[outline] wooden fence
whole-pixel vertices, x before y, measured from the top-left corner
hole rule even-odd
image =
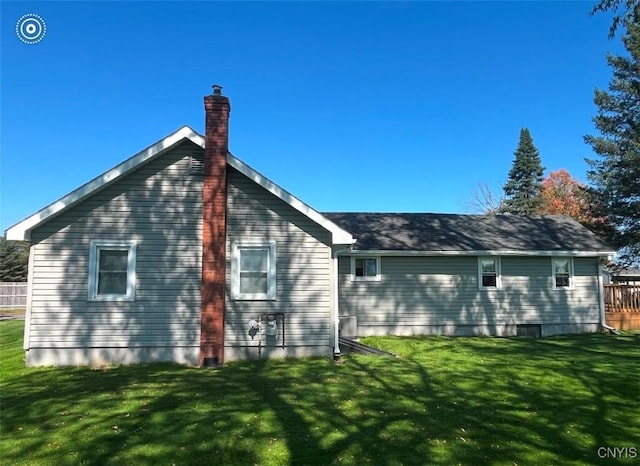
[[[605,316],[607,324],[613,327],[623,330],[640,330],[640,285],[619,284],[604,285]]]
[[[27,293],[27,282],[0,282],[0,308],[22,308],[26,307]]]

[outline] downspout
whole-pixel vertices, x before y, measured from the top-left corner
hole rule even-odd
[[[334,359],[338,359],[341,355],[339,343],[339,294],[338,289],[339,285],[338,264],[338,256],[342,253],[350,252],[352,248],[345,248],[333,251],[332,256],[333,282],[332,298],[334,314],[333,316],[334,330]]]
[[[339,307],[338,284],[338,258],[337,251],[335,251],[332,258],[333,278],[333,287],[332,294],[334,314],[333,318],[334,324],[334,353],[333,355],[334,359],[338,359],[341,355],[339,343]]]
[[[599,303],[600,317],[600,323],[602,328],[608,330],[612,333],[619,335],[622,333],[619,330],[606,324],[606,319],[605,306],[603,276],[603,269],[597,261],[598,292]]]
[[[29,249],[28,267],[27,288],[27,294],[25,314],[24,334],[23,341],[23,348],[26,353],[30,348],[30,334],[31,318],[32,298],[32,294],[34,270],[35,245],[31,245]],[[25,355],[27,366],[29,358]]]

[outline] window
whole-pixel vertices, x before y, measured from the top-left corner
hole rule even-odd
[[[480,289],[497,289],[501,288],[501,266],[499,257],[478,257],[478,264],[479,286]]]
[[[231,295],[232,299],[241,300],[275,300],[276,294],[276,246],[274,241],[262,243],[234,243],[232,247]]]
[[[136,243],[132,241],[125,242],[93,240],[90,245],[88,288],[88,299],[94,301],[104,300],[109,301],[129,301],[135,298],[135,289]]]
[[[555,258],[552,260],[553,276],[553,287],[557,289],[563,288],[565,289],[569,289],[573,288],[573,263],[571,258]]]
[[[381,277],[380,270],[380,257],[351,257],[351,271],[352,279],[359,281],[380,281]]]

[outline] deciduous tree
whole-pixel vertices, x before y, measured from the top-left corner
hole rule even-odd
[[[550,173],[542,182],[540,214],[545,215],[566,215],[571,217],[605,240],[610,237],[613,230],[608,223],[608,219],[599,212],[603,210],[597,206],[598,198],[594,196],[589,187],[572,177],[567,170],[561,169]]]
[[[572,177],[568,171],[564,169],[560,169],[550,173],[542,182],[540,196],[540,214],[559,215],[567,215],[581,222],[587,221],[590,217],[586,186],[582,184]]]
[[[465,207],[468,212],[478,214],[495,215],[499,213],[502,205],[503,199],[496,194],[494,192],[489,184],[485,182],[479,183],[471,194],[471,198],[465,202]]]

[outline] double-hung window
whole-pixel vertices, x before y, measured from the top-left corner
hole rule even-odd
[[[93,301],[131,301],[135,299],[136,269],[136,243],[132,241],[93,240],[90,244],[88,284],[88,300]]]
[[[380,268],[380,257],[351,257],[351,275],[355,281],[380,281],[381,277]]]
[[[573,289],[573,262],[571,258],[553,258],[552,262],[553,284],[553,288],[558,289]]]
[[[497,289],[501,288],[501,266],[499,257],[478,257],[478,273],[479,289]]]
[[[274,300],[276,296],[276,245],[274,241],[257,243],[249,242],[240,242],[232,244],[231,279],[231,298],[238,300]]]

